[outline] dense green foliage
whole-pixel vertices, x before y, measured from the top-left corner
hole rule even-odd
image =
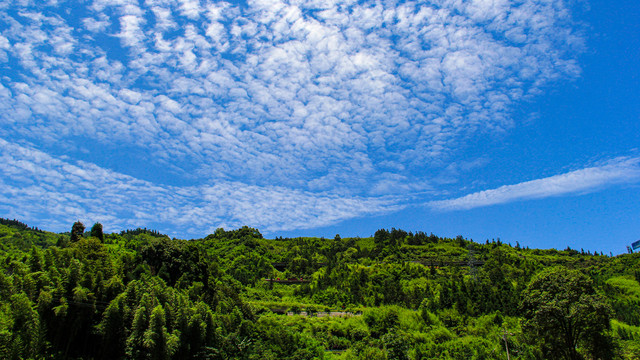
[[[495,241],[478,244],[460,237],[452,239],[394,229],[378,231],[372,238],[323,238],[264,239],[258,230],[246,227],[230,231],[220,229],[203,239],[177,240],[152,230],[138,229],[106,234],[98,222],[86,233],[84,224],[74,223],[69,233],[56,234],[32,228],[18,221],[1,219],[0,232],[0,358],[15,359],[334,359],[505,359],[529,359],[638,359],[640,338],[640,254],[626,254],[614,257],[573,250],[529,250]]]
[[[539,339],[546,358],[551,359],[555,358],[580,359],[581,357],[577,350],[579,348],[587,349],[592,356],[600,358],[613,358],[612,347],[606,332],[610,327],[610,309],[602,296],[596,295],[591,280],[583,274],[577,271],[557,267],[546,270],[535,276],[523,294],[522,309],[526,318],[525,327]]]

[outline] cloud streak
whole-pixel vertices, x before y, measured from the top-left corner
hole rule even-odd
[[[263,187],[236,182],[222,181],[209,185],[183,187],[158,185],[83,162],[73,162],[51,156],[31,147],[16,145],[0,139],[0,160],[3,164],[3,170],[0,174],[0,212],[6,216],[24,219],[46,218],[42,225],[52,230],[65,231],[72,222],[79,219],[89,222],[100,221],[111,231],[129,227],[148,226],[173,234],[180,228],[180,236],[202,236],[206,233],[211,233],[218,227],[235,227],[250,225],[268,231],[314,228],[350,218],[399,210],[401,199],[392,197],[348,197],[329,194],[299,191],[277,186]]]
[[[621,158],[615,159],[601,166],[591,167],[545,178],[520,183],[513,185],[507,185],[494,189],[477,192],[459,198],[429,202],[428,206],[432,208],[445,211],[458,210],[464,210],[532,199],[538,199],[580,193],[592,192],[608,186],[625,183],[634,183],[640,181],[640,158]]]

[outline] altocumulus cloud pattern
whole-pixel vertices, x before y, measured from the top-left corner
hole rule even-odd
[[[173,229],[197,233],[217,227],[247,224],[269,230],[312,228],[359,216],[392,211],[442,192],[429,175],[445,168],[465,139],[510,130],[514,125],[511,114],[516,105],[541,93],[549,83],[578,76],[580,71],[574,57],[584,43],[574,27],[568,6],[562,0],[384,1],[250,1],[238,3],[200,0],[166,1],[159,0],[23,1],[0,1],[0,152],[0,211],[25,219],[39,218],[44,225],[67,228],[69,219],[80,218],[103,221],[116,228],[158,220]],[[166,174],[133,175],[113,170],[105,153],[164,169]]]

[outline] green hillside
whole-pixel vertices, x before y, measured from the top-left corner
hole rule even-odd
[[[221,229],[202,239],[178,240],[145,228],[105,234],[98,223],[88,230],[76,223],[69,233],[56,234],[27,226],[19,221],[2,219],[0,225],[0,359],[508,359],[640,359],[640,254],[626,254],[612,257],[587,251],[526,249],[497,241],[475,243],[461,237],[453,239],[395,229],[378,231],[373,238],[287,238],[265,239],[258,230],[247,227],[229,231]]]

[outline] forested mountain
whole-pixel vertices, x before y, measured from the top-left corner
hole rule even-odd
[[[13,359],[508,359],[640,359],[640,254],[625,254],[614,257],[587,251],[527,249],[495,241],[476,243],[460,237],[449,239],[430,234],[381,229],[372,238],[289,238],[264,239],[258,230],[247,227],[229,231],[221,229],[203,239],[175,240],[154,230],[137,229],[105,234],[97,223],[87,232],[83,224],[73,223],[69,233],[57,234],[30,227],[20,221],[1,219],[0,230],[0,358]]]

